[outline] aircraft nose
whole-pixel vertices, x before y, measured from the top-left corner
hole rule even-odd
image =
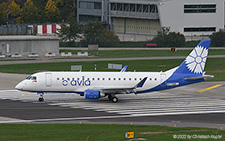
[[[21,81],[20,83],[15,86],[16,89],[21,90],[23,89],[23,85]]]

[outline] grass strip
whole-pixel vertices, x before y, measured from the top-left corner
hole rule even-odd
[[[0,124],[0,141],[9,140],[51,140],[70,140],[83,141],[87,139],[90,140],[96,140],[100,141],[102,140],[109,141],[122,140],[126,140],[125,135],[126,132],[134,132],[136,138],[140,138],[148,140],[153,140],[168,141],[178,139],[179,141],[178,137],[185,137],[184,139],[188,139],[187,136],[195,137],[196,136],[216,136],[223,140],[225,136],[225,132],[221,130],[214,129],[200,128],[190,128],[192,127],[184,128],[171,127],[159,126],[135,125],[131,125],[99,124],[100,125],[92,124]],[[204,139],[205,140],[212,140],[212,138]],[[184,138],[179,138],[182,140]]]
[[[138,57],[150,57],[167,56],[186,56],[190,53],[192,49],[188,50],[177,50],[176,52],[172,52],[169,50],[106,50],[92,51],[88,51],[72,50],[68,50],[62,49],[64,50],[60,50],[60,52],[72,52],[72,54],[77,54],[77,52],[88,52],[90,56],[91,55],[92,55],[96,56],[93,58],[121,58]],[[225,55],[225,50],[221,49],[222,50],[216,49],[210,49],[209,51],[209,55]],[[70,57],[74,59],[80,59],[77,57]],[[68,59],[67,57],[66,59]]]

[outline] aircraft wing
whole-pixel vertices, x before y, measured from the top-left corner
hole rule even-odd
[[[113,88],[105,87],[103,88],[97,89],[99,90],[103,93],[108,94],[124,94],[135,93],[135,89],[131,87],[113,87],[115,88],[111,87]]]
[[[147,79],[147,77],[146,77],[143,79],[138,83],[136,85],[132,87],[112,87],[114,86],[110,87],[96,87],[92,88],[92,89],[101,91],[102,93],[109,94],[127,94],[134,93],[136,92],[136,88],[138,88],[142,87]]]

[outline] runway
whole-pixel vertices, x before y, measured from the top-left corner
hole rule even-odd
[[[46,102],[37,102],[38,95],[34,93],[21,92],[14,89],[16,82],[18,82],[26,77],[26,75],[10,74],[6,74],[0,73],[0,123],[78,123],[125,124],[163,125],[181,127],[196,127],[225,128],[225,100],[224,95],[225,85],[225,81],[215,82],[206,82],[177,88],[165,91],[148,93],[139,95],[118,95],[119,100],[118,103],[111,103],[106,97],[99,100],[86,100],[82,97],[76,94],[46,94],[44,97]],[[221,85],[219,86],[202,92],[202,90],[216,85]]]

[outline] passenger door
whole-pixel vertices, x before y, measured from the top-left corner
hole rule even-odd
[[[51,87],[52,83],[52,74],[50,73],[46,73],[45,75],[46,85],[47,87]]]

